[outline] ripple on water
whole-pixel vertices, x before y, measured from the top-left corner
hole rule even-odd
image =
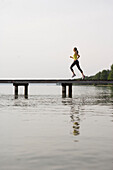
[[[112,157],[113,139],[112,135],[113,121],[113,98],[112,94],[108,88],[91,87],[91,88],[83,86],[84,87],[74,87],[74,93],[73,98],[63,98],[59,95],[29,95],[29,97],[26,101],[23,96],[20,95],[18,99],[15,100],[13,95],[0,95],[0,138],[1,136],[0,145],[0,164],[1,170],[5,169],[10,170],[14,169],[29,170],[43,169],[50,170],[62,169],[69,170],[73,169],[88,170],[92,169],[112,170]]]

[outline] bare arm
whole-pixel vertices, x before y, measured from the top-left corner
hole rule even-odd
[[[81,57],[80,56],[78,53],[77,57],[78,55],[77,59]]]
[[[71,55],[70,58],[74,59]]]

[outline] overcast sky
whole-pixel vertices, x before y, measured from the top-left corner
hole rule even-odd
[[[71,77],[71,72],[69,68],[73,60],[68,57],[73,54],[73,50],[72,52],[74,46],[78,47],[80,57],[79,61],[81,66],[84,71],[85,75],[90,75],[94,74],[103,69],[109,69],[111,64],[113,64],[113,0],[0,0],[0,78],[67,78]],[[75,71],[78,77],[82,76],[81,75],[75,66]]]

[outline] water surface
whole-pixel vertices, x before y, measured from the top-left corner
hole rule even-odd
[[[74,169],[85,170],[112,170],[113,168],[113,96],[113,89],[109,87],[80,86],[73,87],[74,92],[72,98],[62,98],[61,93],[61,88],[58,86],[41,86],[31,85],[29,93],[30,93],[28,100],[23,98],[23,88],[19,89],[20,95],[18,99],[14,99],[12,86],[6,85],[0,85],[0,170],[38,170],[70,170]]]

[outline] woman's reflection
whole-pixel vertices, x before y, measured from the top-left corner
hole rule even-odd
[[[72,104],[71,106],[70,115],[71,121],[73,124],[72,129],[73,127],[73,135],[76,136],[80,134],[80,122],[79,113],[79,109],[75,109],[75,108]],[[78,106],[78,108],[79,108],[79,107]]]
[[[74,99],[67,99],[69,100],[64,99],[63,101],[62,99],[62,103],[65,105],[71,106],[70,107],[70,116],[72,124],[73,134],[75,136],[79,135],[80,133],[80,121],[79,112],[80,106],[75,104],[73,100]]]

